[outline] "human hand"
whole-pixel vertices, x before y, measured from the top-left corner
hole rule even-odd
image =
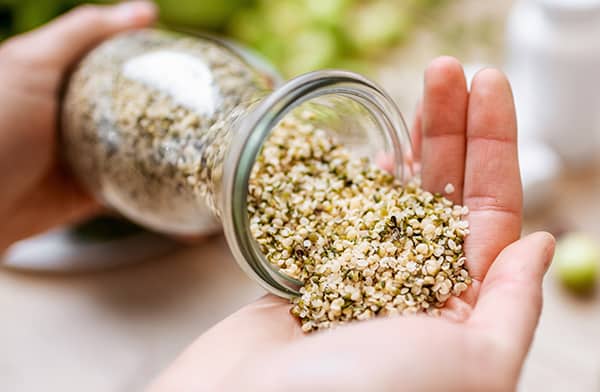
[[[353,323],[333,330],[304,335],[297,321],[289,313],[289,302],[272,296],[268,296],[242,309],[218,324],[198,339],[152,386],[151,390],[218,390],[303,391],[307,390],[380,391],[391,390],[420,391],[514,391],[537,324],[542,304],[542,279],[553,254],[554,240],[548,233],[535,233],[520,240],[522,195],[517,154],[515,111],[509,83],[499,71],[489,69],[481,71],[474,79],[469,94],[462,68],[455,59],[439,57],[426,70],[424,99],[414,127],[416,157],[421,162],[423,186],[430,191],[442,191],[448,182],[456,187],[451,199],[469,207],[470,234],[464,244],[467,264],[474,282],[460,298],[451,297],[439,318],[423,316],[405,316]]]
[[[0,252],[15,241],[57,225],[80,219],[96,211],[99,206],[60,168],[57,152],[57,129],[60,91],[64,78],[74,63],[96,44],[116,33],[129,29],[147,26],[154,21],[156,13],[154,5],[148,2],[136,1],[113,6],[82,6],[31,32],[9,39],[0,45],[0,156],[0,183],[2,187],[0,194]]]

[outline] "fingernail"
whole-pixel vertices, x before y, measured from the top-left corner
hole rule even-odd
[[[151,21],[156,17],[157,11],[157,7],[153,2],[144,0],[137,0],[133,1],[126,1],[117,5],[114,11],[116,15],[123,23],[140,24],[145,24]]]

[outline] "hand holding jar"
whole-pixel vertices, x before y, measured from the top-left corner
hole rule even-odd
[[[39,29],[3,42],[0,48],[0,80],[3,87],[0,93],[0,183],[2,187],[0,198],[0,218],[3,223],[0,229],[0,252],[16,241],[60,225],[77,221],[98,211],[100,206],[69,176],[64,173],[59,164],[57,128],[62,83],[69,69],[88,51],[103,40],[118,32],[146,26],[152,23],[157,15],[152,3],[136,1],[113,7],[101,7],[83,6]]]

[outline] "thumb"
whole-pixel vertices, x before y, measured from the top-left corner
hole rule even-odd
[[[478,328],[482,328],[492,333],[494,340],[504,347],[508,347],[510,352],[520,356],[518,360],[524,358],[530,346],[542,307],[542,283],[543,277],[551,261],[554,251],[555,240],[549,233],[539,232],[530,235],[512,244],[503,250],[492,265],[483,282],[479,297],[469,323]]]
[[[75,62],[88,51],[103,40],[116,33],[130,29],[148,26],[155,20],[157,12],[155,5],[150,1],[126,1],[112,6],[86,5],[80,6],[49,23],[37,29],[8,41],[7,46],[14,46],[17,56],[34,63],[56,66],[62,71]]]

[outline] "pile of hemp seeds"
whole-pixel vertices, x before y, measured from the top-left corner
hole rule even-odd
[[[328,328],[354,320],[363,320],[382,315],[426,313],[437,316],[451,295],[458,296],[467,289],[471,281],[465,262],[463,243],[469,232],[468,223],[464,218],[468,211],[466,207],[456,205],[441,195],[423,191],[417,179],[405,185],[366,159],[356,159],[324,130],[311,125],[311,112],[306,112],[299,116],[288,116],[273,131],[265,143],[251,174],[248,201],[251,232],[268,260],[284,274],[303,282],[299,296],[293,299],[291,313],[300,319],[303,332]],[[453,186],[447,185],[446,192],[451,194]]]

